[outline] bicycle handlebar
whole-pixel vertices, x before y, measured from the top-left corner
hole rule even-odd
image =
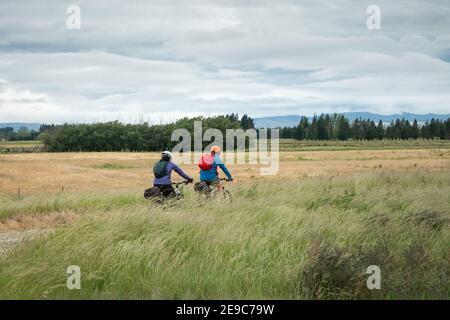
[[[172,182],[171,185],[176,185],[177,186],[183,184],[187,184],[191,182],[187,181],[183,181],[181,182]]]
[[[171,185],[176,185],[176,186],[184,184],[188,184],[192,182],[187,181],[183,181],[181,182],[172,182]],[[225,181],[229,182],[234,181],[227,178],[220,178],[219,181]]]

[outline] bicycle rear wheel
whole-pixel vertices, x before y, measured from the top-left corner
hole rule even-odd
[[[232,196],[230,192],[228,190],[224,189],[221,193],[221,198],[226,201],[229,202],[233,201],[232,200]]]

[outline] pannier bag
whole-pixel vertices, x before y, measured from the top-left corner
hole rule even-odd
[[[194,191],[197,192],[203,192],[208,186],[206,182],[199,182],[195,183],[194,187]]]
[[[144,198],[148,199],[154,197],[159,196],[161,193],[160,189],[157,187],[152,187],[150,188],[145,190],[144,193]]]

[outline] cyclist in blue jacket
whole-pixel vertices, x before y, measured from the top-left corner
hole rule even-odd
[[[211,149],[211,163],[208,169],[200,169],[200,181],[204,182],[208,185],[217,185],[218,190],[222,190],[220,183],[218,170],[219,166],[224,173],[229,181],[233,181],[233,178],[230,172],[225,165],[220,157],[221,149],[219,146],[213,146]]]

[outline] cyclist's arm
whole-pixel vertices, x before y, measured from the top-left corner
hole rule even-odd
[[[175,171],[182,177],[186,180],[192,180],[192,178],[187,175],[183,170],[176,165],[174,165],[173,170]]]
[[[226,175],[228,180],[233,180],[233,179],[230,172],[229,171],[223,163],[218,163],[220,164],[217,164],[225,174]]]

